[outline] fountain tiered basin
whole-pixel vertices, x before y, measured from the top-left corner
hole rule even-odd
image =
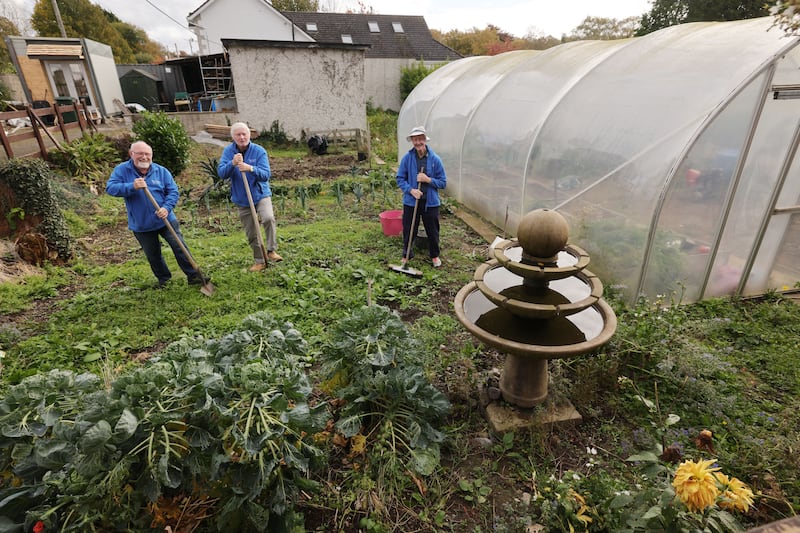
[[[606,344],[616,330],[616,317],[610,306],[602,299],[603,287],[601,281],[585,268],[589,263],[589,255],[578,246],[567,244],[568,226],[563,217],[555,211],[541,209],[527,213],[520,223],[517,238],[500,242],[494,249],[494,258],[477,267],[473,280],[458,291],[454,303],[457,318],[476,338],[506,355],[499,385],[502,398],[507,402],[523,408],[534,407],[546,400],[548,381],[547,360],[587,354]]]

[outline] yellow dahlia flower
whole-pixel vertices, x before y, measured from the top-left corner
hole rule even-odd
[[[747,512],[753,503],[753,492],[748,486],[736,478],[730,478],[726,475],[721,473],[716,473],[715,476],[721,486],[721,498],[718,505],[722,508],[733,511]]]
[[[679,498],[691,512],[698,512],[714,504],[719,493],[714,474],[720,467],[712,468],[715,459],[702,461],[685,461],[678,467],[672,484]]]

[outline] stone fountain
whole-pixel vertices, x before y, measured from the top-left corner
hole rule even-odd
[[[516,239],[503,240],[494,247],[494,258],[477,267],[473,280],[459,291],[454,302],[457,318],[476,338],[506,355],[499,381],[500,396],[508,404],[526,410],[544,403],[548,394],[548,360],[586,354],[605,344],[616,330],[617,320],[612,308],[602,298],[603,287],[600,280],[586,269],[590,257],[579,247],[568,243],[568,225],[563,216],[553,210],[539,209],[528,213],[520,221]],[[581,419],[579,414],[575,413],[564,418]],[[559,415],[549,417],[550,422],[558,422]]]

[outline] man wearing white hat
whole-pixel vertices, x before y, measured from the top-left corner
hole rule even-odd
[[[404,256],[402,260],[403,265],[414,255],[409,246],[409,239],[414,239],[421,220],[428,238],[429,252],[432,263],[435,268],[441,267],[439,240],[439,208],[441,203],[438,191],[446,188],[446,176],[443,164],[439,156],[427,146],[429,139],[424,126],[415,126],[406,138],[413,146],[402,158],[399,165],[396,178],[397,183],[403,193],[403,244]],[[410,234],[413,226],[414,235]]]

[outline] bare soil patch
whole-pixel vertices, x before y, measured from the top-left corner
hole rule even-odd
[[[296,181],[310,178],[314,178],[329,181],[346,174],[358,163],[356,156],[351,154],[332,154],[319,156],[315,155],[299,159],[293,158],[277,158],[270,155],[270,163],[272,174],[272,179],[277,183],[288,181]]]

